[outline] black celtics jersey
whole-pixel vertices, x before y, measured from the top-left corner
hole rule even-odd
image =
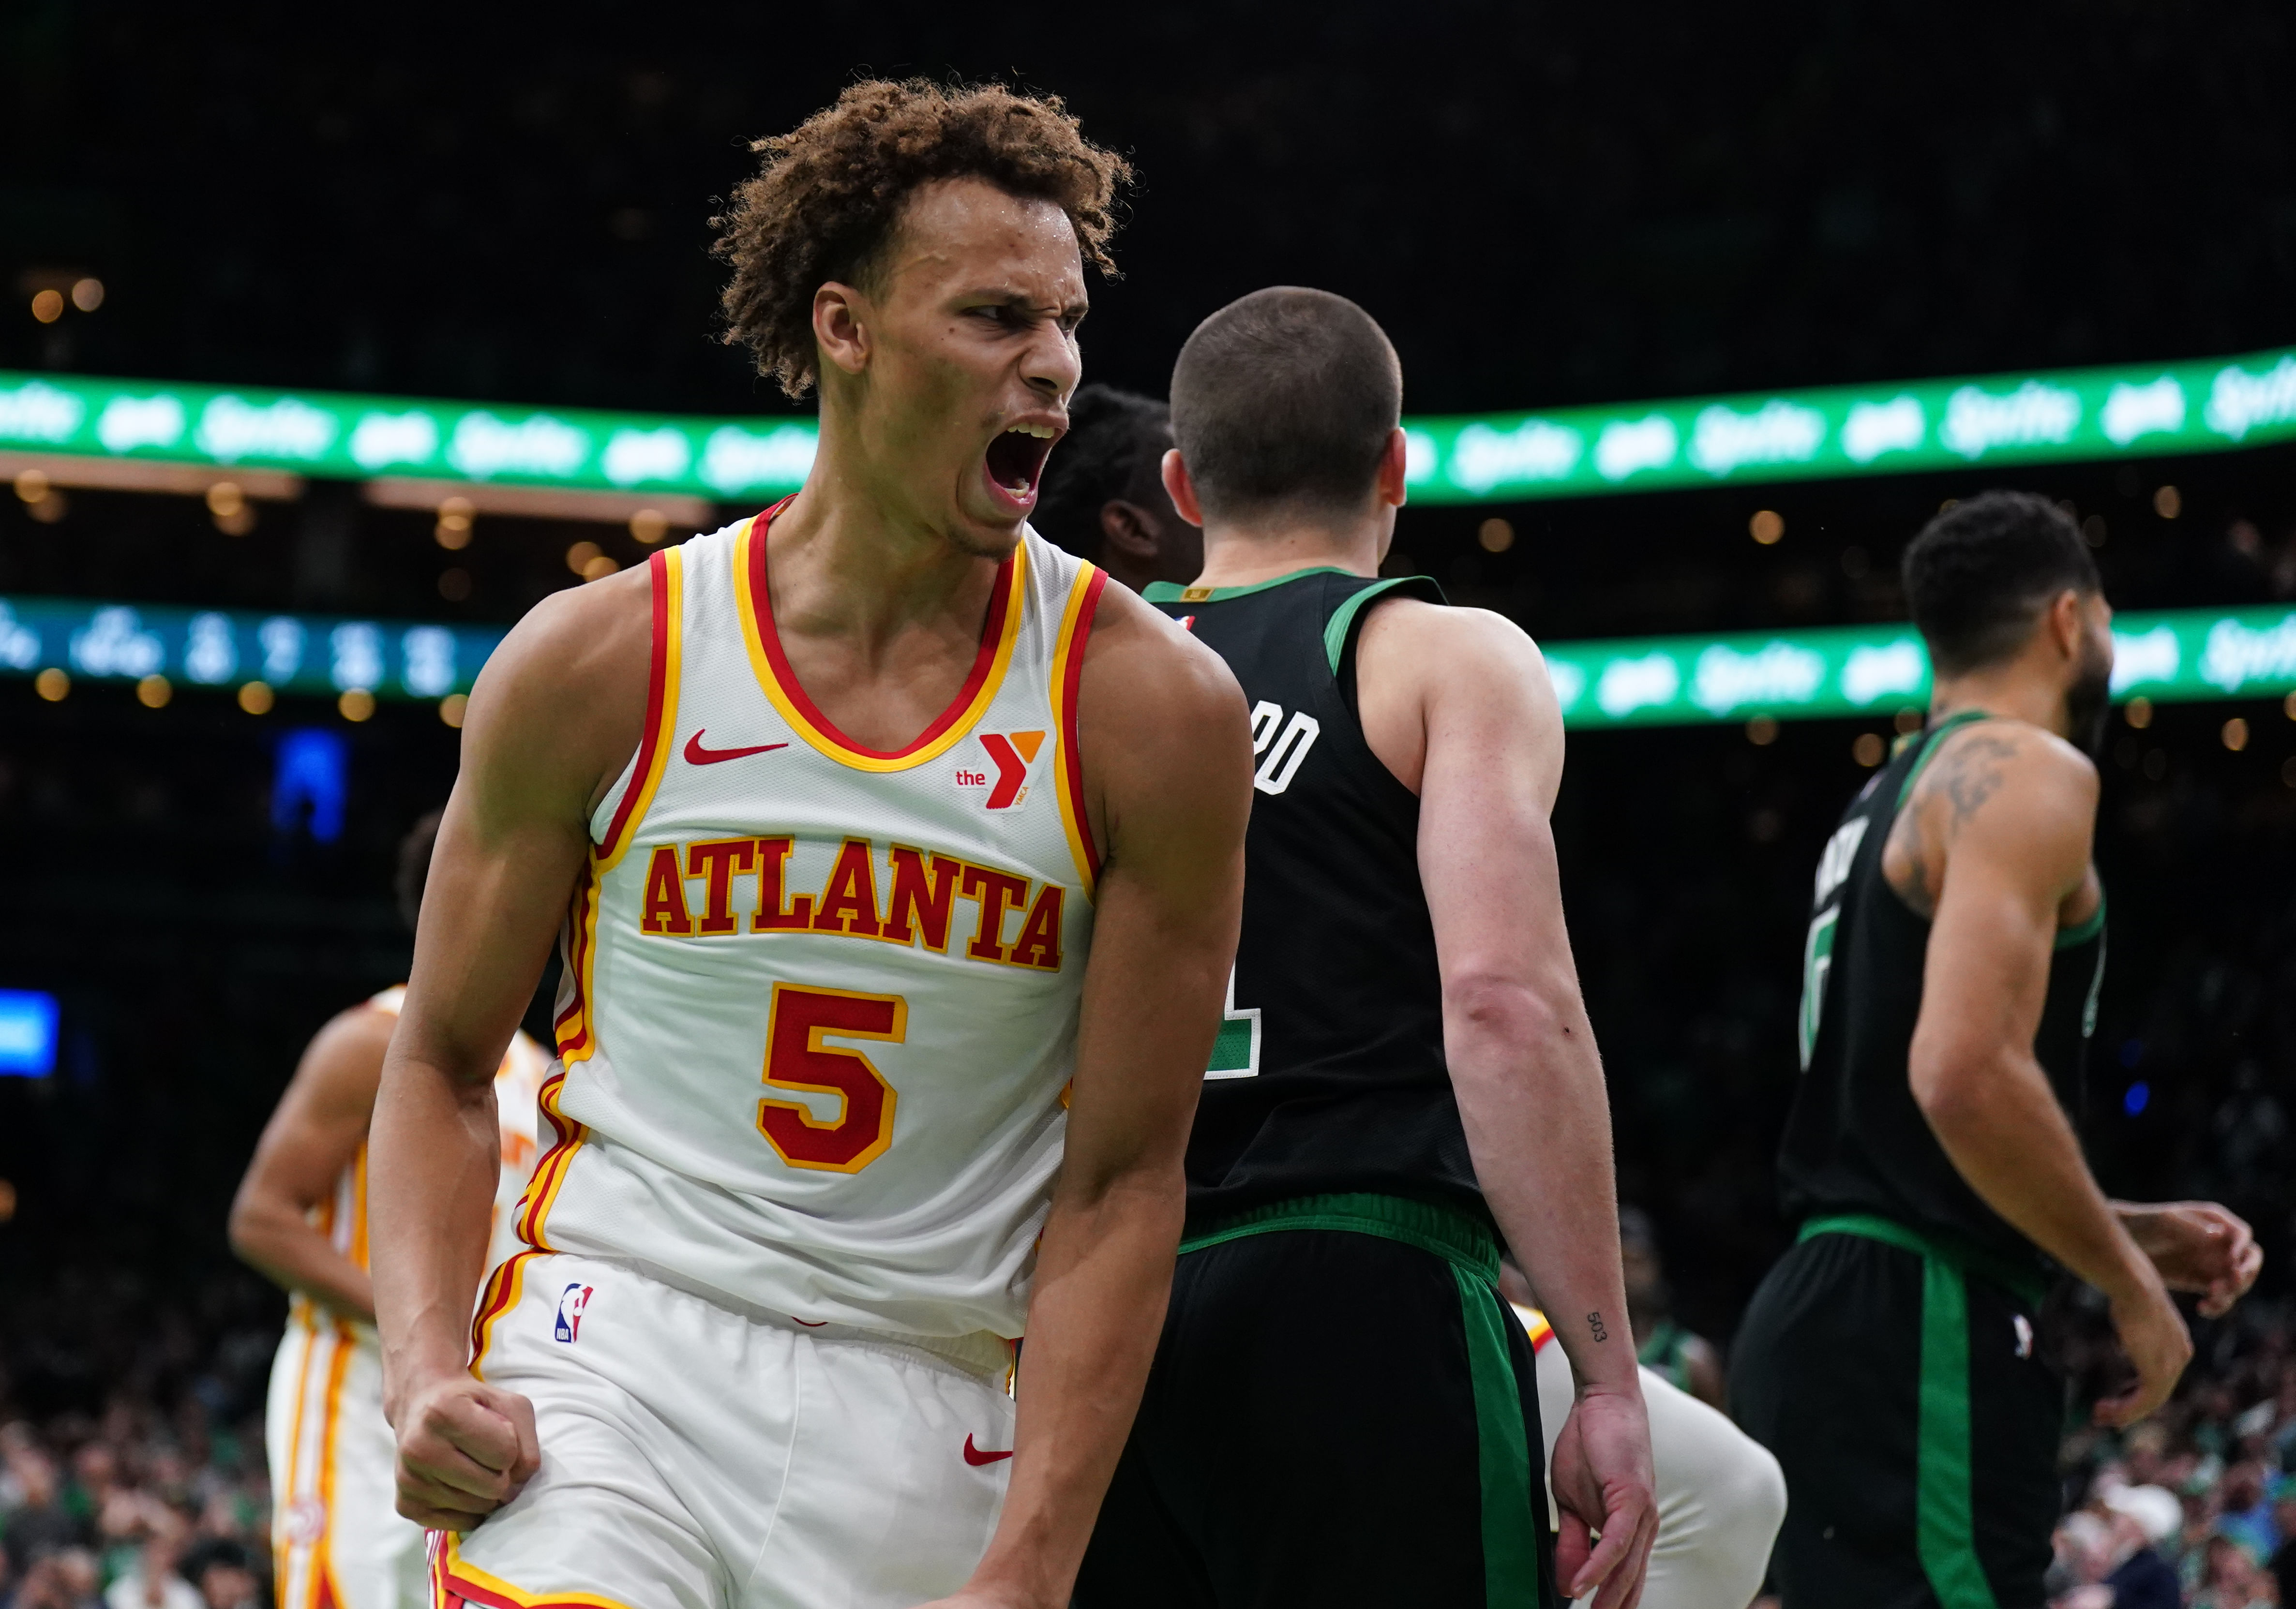
[[[1155,584],[1144,594],[1224,657],[1250,701],[1256,764],[1240,944],[1226,1009],[1186,1153],[1191,1231],[1237,1211],[1278,1199],[1334,1192],[1374,1191],[1451,1205],[1485,1217],[1444,1058],[1440,976],[1417,860],[1419,801],[1369,750],[1355,710],[1353,649],[1368,603],[1399,592],[1442,600],[1428,579],[1380,581],[1324,568],[1250,586],[1197,590]]]
[[[1820,859],[1805,951],[1803,992],[1797,1025],[1803,1074],[1788,1120],[1780,1158],[1783,1205],[1793,1219],[1842,1213],[1872,1213],[2007,1257],[2047,1265],[2039,1250],[1983,1202],[1953,1166],[1914,1099],[1909,1083],[1909,1050],[1921,1003],[1930,923],[1909,907],[1882,873],[1882,852],[1897,814],[1944,734],[1983,715],[1969,711],[1939,723],[1901,749],[1851,804]],[[2081,1108],[2084,1062],[2105,959],[2103,904],[2093,919],[2058,935],[2034,1050],[2062,1107],[2077,1121]]]

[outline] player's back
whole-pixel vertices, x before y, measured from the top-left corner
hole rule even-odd
[[[1433,1200],[1485,1216],[1444,1058],[1441,982],[1417,857],[1419,800],[1370,750],[1356,711],[1353,647],[1370,605],[1389,595],[1441,596],[1424,578],[1384,582],[1324,568],[1250,586],[1204,588],[1152,584],[1144,594],[1226,659],[1250,701],[1258,767],[1249,832],[1243,919],[1228,1010],[1201,1099],[1188,1155],[1191,1227],[1271,1201],[1325,1192],[1373,1191]]]
[[[2046,1262],[2031,1243],[1978,1197],[1948,1156],[1911,1092],[1908,1058],[1922,1001],[1931,926],[1890,884],[1882,861],[1891,830],[1926,766],[1963,726],[1985,717],[1972,712],[1939,723],[1903,746],[1851,803],[1824,853],[1816,874],[1798,1027],[1803,1071],[1780,1150],[1780,1177],[1786,1212],[1796,1220],[1843,1213],[1875,1213],[2030,1269]],[[2082,1101],[2084,1063],[2105,959],[2103,905],[2092,921],[2057,935],[2034,1050],[2061,1104],[2078,1121]]]
[[[1095,859],[1082,811],[1073,706],[1100,575],[1029,534],[997,574],[977,662],[952,704],[906,748],[889,754],[853,744],[813,706],[783,656],[774,622],[765,552],[769,512],[654,558],[655,639],[647,726],[639,748],[593,818],[594,853],[570,914],[557,1031],[562,1066],[542,1097],[556,1140],[538,1164],[519,1229],[534,1248],[609,1257],[732,1308],[926,1335],[1021,1332],[1033,1251],[1062,1152],[1081,980],[1090,940]]]

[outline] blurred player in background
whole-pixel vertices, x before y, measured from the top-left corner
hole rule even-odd
[[[1697,1363],[1713,1364],[1710,1348],[1666,1344],[1663,1274],[1646,1215],[1622,1206],[1620,1215],[1626,1296],[1640,1347],[1665,1361],[1686,1360],[1693,1384],[1677,1391],[1662,1368],[1643,1370],[1660,1523],[1641,1601],[1651,1609],[1743,1609],[1760,1584],[1785,1501],[1775,1459],[1720,1415],[1683,1393],[1703,1382]],[[1048,468],[1039,522],[1048,535],[1142,584],[1171,578],[1175,567],[1201,568],[1203,533],[1179,515],[1160,479],[1144,481],[1139,465],[1158,463],[1171,445],[1168,410],[1149,397],[1089,386],[1080,392],[1071,434]],[[1568,1356],[1541,1316],[1518,1267],[1502,1266],[1501,1286],[1533,1338],[1544,1463],[1550,1463],[1576,1391]],[[1349,1288],[1333,1294],[1353,1300],[1365,1293]]]
[[[2090,756],[2109,699],[2113,647],[2098,570],[2070,514],[2037,494],[1995,492],[1949,505],[1914,539],[1902,561],[1906,598],[1935,671],[1928,723],[1853,799],[1816,867],[1799,1025],[1802,1073],[1780,1151],[1782,1196],[1800,1235],[1755,1294],[1735,1341],[1731,1400],[1743,1424],[1780,1458],[1792,1499],[1775,1562],[1785,1609],[1857,1609],[1920,1604],[2006,1609],[2041,1603],[2062,1499],[2058,1462],[2066,1386],[2035,1334],[2046,1286],[2062,1270],[2103,1292],[2134,1376],[2095,1408],[2100,1424],[2129,1425],[2168,1400],[2193,1350],[2170,1288],[2204,1293],[2203,1313],[2228,1311],[2261,1266],[2248,1225],[2215,1205],[2109,1202],[2088,1170],[2074,1125],[2105,962],[2105,894],[2091,854],[2100,780]]]
[[[275,1575],[279,1609],[402,1609],[430,1600],[422,1531],[395,1509],[393,1437],[383,1415],[381,1356],[368,1266],[367,1138],[384,1058],[405,992],[402,984],[336,1016],[310,1043],[265,1131],[234,1203],[228,1230],[234,1252],[291,1294],[289,1321],[272,1373],[265,1425],[274,1506]],[[537,1096],[549,1067],[547,1054],[522,1032],[514,1034],[494,1074],[500,1164],[487,1260],[492,1267],[520,1247],[512,1223],[537,1150]],[[400,844],[395,884],[398,908],[411,932],[415,927],[440,814],[424,816]]]
[[[638,1609],[912,1609],[922,1599],[1048,1609],[1062,1605],[1146,1374],[1185,1209],[1181,1158],[1234,945],[1251,757],[1242,699],[1217,657],[1025,526],[1078,373],[1086,256],[1101,265],[1122,161],[1092,146],[1056,102],[920,82],[860,84],[764,153],[722,224],[731,332],[793,396],[819,386],[819,451],[802,491],[769,510],[538,605],[496,650],[477,684],[375,1130],[376,1276],[404,1511],[442,1531],[436,1576],[444,1602],[626,1604]],[[472,1339],[486,1175],[484,1074],[538,976],[554,932],[562,932],[562,1072],[542,1097],[555,1134],[521,1209],[522,1253],[490,1280]],[[1016,1405],[1004,1384],[1024,1329]]]
[[[1178,515],[1161,480],[1161,459],[1173,445],[1168,406],[1152,398],[1102,384],[1082,386],[1070,403],[1070,429],[1046,472],[1034,523],[1042,533],[1137,593],[1154,582],[1186,584],[1202,568],[1202,532]]]
[[[1672,1296],[1650,1215],[1638,1207],[1622,1205],[1620,1213],[1623,1271],[1630,1319],[1640,1364],[1671,1385],[1718,1409],[1725,1407],[1725,1383],[1720,1357],[1712,1344],[1681,1324],[1672,1314]]]

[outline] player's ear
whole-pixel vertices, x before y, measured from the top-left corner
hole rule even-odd
[[[1408,448],[1406,433],[1399,425],[1390,434],[1382,450],[1376,476],[1376,486],[1380,502],[1387,506],[1401,508],[1407,499]]]
[[[832,364],[847,373],[857,375],[865,368],[871,344],[865,317],[865,298],[856,288],[832,281],[822,285],[814,295],[812,323],[820,363]]]
[[[1160,556],[1160,533],[1153,530],[1144,511],[1131,502],[1111,499],[1101,510],[1100,521],[1104,551],[1128,560],[1127,568],[1152,568]]]
[[[2081,594],[2069,587],[2053,598],[2044,613],[2044,629],[2061,655],[2070,660],[2079,660],[2082,655],[2086,629]]]
[[[1201,527],[1205,523],[1201,506],[1183,456],[1177,447],[1164,453],[1160,465],[1162,481],[1177,511],[1189,523]]]

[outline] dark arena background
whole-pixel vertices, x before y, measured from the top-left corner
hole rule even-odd
[[[1510,480],[1414,497],[1390,564],[1514,618],[1554,650],[1630,638],[1822,642],[1824,628],[1897,629],[1898,551],[1945,500],[2013,485],[2070,504],[2123,613],[2196,622],[2158,691],[2115,706],[2097,837],[2112,944],[2083,1129],[2095,1167],[2115,1194],[2219,1198],[2253,1221],[2267,1255],[2258,1292],[2223,1323],[2195,1322],[2196,1366],[2138,1452],[2185,1499],[2189,1550],[2226,1523],[2257,1523],[2296,1442],[2296,48],[2284,6],[1778,4],[1740,15],[1702,8],[1239,4],[1022,15],[937,7],[430,9],[327,19],[268,4],[182,7],[20,0],[0,19],[0,985],[2,1058],[0,1273],[0,1533],[16,1557],[53,1510],[116,1575],[163,1504],[264,1554],[263,1385],[284,1301],[229,1254],[223,1221],[255,1138],[312,1032],[408,965],[389,884],[397,838],[455,780],[459,696],[321,666],[320,634],[343,621],[452,627],[460,667],[538,599],[769,501],[701,490],[374,474],[201,449],[37,434],[62,406],[94,420],[115,388],[191,398],[422,398],[441,409],[804,422],[720,343],[709,218],[751,164],[745,140],[789,127],[862,73],[996,78],[1058,93],[1142,180],[1084,335],[1086,376],[1161,396],[1179,343],[1206,312],[1269,282],[1339,290],[1382,321],[1404,359],[1406,421],[1637,420],[1723,396],[1745,413],[1827,387],[1943,400],[1967,378],[1993,396],[2189,374],[2175,419],[2122,440],[2005,425],[2009,447],[1811,468]],[[1622,1197],[1652,1215],[1678,1319],[1722,1345],[1788,1231],[1774,1204],[1773,1149],[1795,1078],[1794,1016],[1811,874],[1822,843],[1917,695],[1806,713],[1767,691],[1605,721],[1589,688],[1556,818],[1573,940],[1611,1083]],[[227,620],[244,660],[270,619],[304,623],[309,661],[261,693],[189,670],[198,614]],[[2201,633],[2218,617],[2245,623],[2246,674],[2198,675]],[[2210,376],[2244,364],[2244,431],[2209,434]],[[2086,1432],[2067,1443],[2068,1492],[2128,1447]]]

